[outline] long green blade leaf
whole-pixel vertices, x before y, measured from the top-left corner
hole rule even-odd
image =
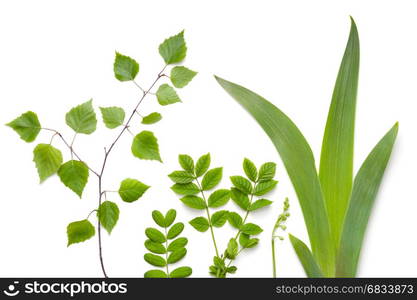
[[[328,115],[322,146],[319,176],[326,204],[331,233],[335,244],[335,248],[337,249],[344,218],[349,201],[352,186],[353,174],[354,137],[355,121],[356,99],[357,92],[359,67],[359,41],[357,29],[353,19],[352,21],[350,33],[344,56],[342,60],[333,93],[332,100]]]
[[[308,247],[300,240],[292,235],[290,234],[289,233],[289,238],[294,249],[303,267],[306,274],[309,278],[319,278],[323,277],[323,275],[312,254]]]
[[[398,130],[398,124],[397,122],[379,142],[374,148],[365,160],[357,174],[353,185],[353,189],[343,228],[340,246],[337,258],[337,266],[336,277],[355,277],[362,244],[368,221],[383,175],[389,160]]]
[[[334,248],[331,242],[329,226],[326,211],[319,180],[312,152],[310,147],[302,134],[293,122],[282,112],[275,106],[260,96],[245,88],[217,77],[216,78],[219,84],[239,103],[254,117],[270,138],[279,153],[291,180],[299,200],[303,213],[308,232],[313,253],[321,268],[326,276],[334,276],[335,255]]]

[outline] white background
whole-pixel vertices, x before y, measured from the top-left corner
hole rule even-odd
[[[276,202],[270,209],[253,214],[249,219],[265,228],[259,247],[241,255],[237,261],[239,277],[271,277],[270,233],[285,196],[290,198],[292,215],[288,224],[288,231],[308,242],[300,209],[287,175],[273,146],[259,126],[214,82],[213,73],[241,84],[261,94],[287,113],[301,129],[318,157],[327,113],[334,82],[347,39],[350,25],[349,14],[355,18],[361,39],[361,67],[358,99],[355,162],[356,171],[377,140],[398,120],[400,127],[397,143],[369,224],[360,264],[358,276],[417,276],[416,181],[417,152],[416,119],[417,22],[414,1],[147,1],[1,1],[0,3],[0,96],[1,102],[0,123],[5,124],[27,110],[37,111],[42,125],[60,130],[69,140],[73,132],[65,125],[64,115],[70,108],[93,97],[95,107],[117,105],[132,110],[140,94],[132,83],[121,83],[114,78],[112,68],[115,50],[136,58],[140,64],[139,82],[146,88],[153,80],[163,64],[156,48],[162,40],[184,29],[188,50],[185,66],[200,72],[189,86],[179,91],[183,103],[160,108],[153,96],[147,97],[141,112],[161,111],[165,119],[151,127],[159,139],[163,164],[135,159],[130,152],[131,135],[125,134],[110,157],[105,180],[105,189],[115,190],[126,176],[136,178],[152,186],[142,199],[132,204],[122,202],[115,193],[108,198],[117,202],[121,210],[120,220],[110,237],[104,232],[104,257],[109,276],[141,276],[150,267],[143,260],[144,229],[153,224],[150,214],[153,209],[177,208],[179,220],[186,222],[199,214],[184,207],[169,187],[171,183],[166,175],[178,167],[177,158],[178,153],[188,153],[195,157],[207,152],[212,154],[212,166],[225,166],[223,188],[230,185],[227,176],[240,174],[242,158],[249,157],[258,164],[270,160],[277,162],[279,186],[271,198]],[[97,182],[93,174],[81,200],[54,176],[40,186],[32,158],[33,144],[24,143],[9,127],[0,126],[1,146],[0,150],[1,182],[0,217],[0,276],[101,276],[96,237],[84,243],[66,247],[66,227],[69,222],[82,219],[97,205]],[[209,234],[198,233],[189,226],[183,232],[189,239],[188,254],[182,263],[193,267],[195,276],[205,276],[214,253]],[[95,170],[101,165],[104,147],[109,145],[119,130],[106,130],[99,117],[99,128],[92,136],[80,135],[74,147]],[[277,246],[278,276],[305,276],[287,238]],[[222,249],[232,233],[228,225],[216,232]],[[44,131],[35,142],[49,142],[50,134]],[[54,144],[62,149],[66,160],[70,153],[57,139]],[[136,118],[132,130],[136,133],[143,129]],[[231,202],[227,208],[236,209]]]

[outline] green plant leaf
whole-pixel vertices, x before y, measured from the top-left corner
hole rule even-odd
[[[164,258],[158,255],[153,254],[149,253],[148,253],[144,255],[144,260],[150,264],[154,266],[160,267],[164,267],[167,264]]]
[[[187,251],[185,248],[181,248],[179,249],[174,251],[170,253],[167,260],[168,264],[173,264],[177,262],[183,258],[186,255]]]
[[[206,208],[207,207],[205,201],[201,198],[197,196],[193,195],[188,195],[180,199],[184,204],[191,208],[195,209],[199,209],[201,210]]]
[[[41,125],[36,114],[32,111],[28,111],[12,121],[6,124],[8,126],[18,133],[21,139],[27,142],[31,142],[35,140],[39,133],[41,129]]]
[[[110,129],[114,129],[123,124],[125,117],[125,112],[122,108],[113,106],[115,107],[100,107],[100,110],[102,115],[103,123],[104,121],[106,127]]]
[[[294,187],[300,203],[310,240],[314,257],[316,258],[324,274],[328,276],[333,276],[335,269],[335,250],[333,245],[324,201],[312,151],[310,147],[302,134],[293,122],[282,112],[275,106],[260,96],[245,88],[217,77],[216,78],[219,84],[238,102],[254,117],[270,138],[279,153]]]
[[[133,202],[139,199],[149,188],[149,186],[135,179],[127,178],[121,182],[118,192],[123,201],[128,202]]]
[[[243,220],[241,216],[238,214],[234,212],[229,212],[228,215],[228,220],[231,226],[235,227],[236,229],[240,229],[243,224]]]
[[[41,183],[49,177],[56,173],[61,165],[63,160],[61,151],[52,146],[48,144],[38,144],[33,151],[34,155],[33,161],[34,161],[36,166]]]
[[[167,84],[162,84],[158,89],[156,93],[157,99],[160,105],[164,106],[172,104],[179,102],[181,102],[181,100],[174,89],[175,88],[173,88]]]
[[[176,239],[169,244],[167,250],[172,252],[173,251],[177,250],[186,246],[188,242],[188,239],[184,237],[179,237],[181,238]]]
[[[81,198],[84,189],[87,183],[89,175],[89,170],[85,163],[80,161],[75,160],[71,160],[61,165],[57,172],[59,177],[63,184],[69,188],[77,194]]]
[[[139,64],[133,59],[129,57],[116,52],[116,54],[114,64],[114,73],[116,78],[120,81],[129,81],[134,80],[139,71]]]
[[[193,183],[181,184],[175,183],[171,188],[175,193],[183,195],[194,195],[200,192],[200,190],[197,185]]]
[[[194,180],[194,176],[188,172],[186,171],[175,171],[168,175],[168,176],[173,182],[183,184],[192,182]]]
[[[211,220],[212,226],[218,227],[222,227],[226,222],[228,219],[228,211],[224,210],[221,210],[216,212],[211,216]]]
[[[250,235],[256,235],[260,234],[263,230],[257,225],[252,223],[247,223],[243,225],[240,230],[244,233]]]
[[[273,202],[269,200],[265,199],[260,199],[252,203],[249,209],[249,211],[252,211],[257,210],[264,207],[271,205]]]
[[[144,244],[147,250],[148,250],[153,253],[159,254],[163,254],[167,253],[167,251],[165,247],[162,243],[151,241],[153,240],[147,239]]]
[[[257,181],[258,173],[257,169],[254,163],[250,160],[246,158],[245,158],[243,162],[243,168],[246,175],[252,182],[256,182]]]
[[[352,18],[351,29],[345,52],[340,67],[333,93],[322,144],[319,176],[327,210],[330,227],[336,249],[337,249],[344,219],[348,205],[352,188],[353,168],[354,140],[355,122],[356,100],[358,83],[359,65],[360,55],[358,34],[355,23]]]
[[[170,79],[173,85],[177,88],[182,88],[186,86],[197,74],[197,72],[191,70],[183,66],[176,66],[171,70]]]
[[[159,52],[166,64],[172,64],[181,62],[185,58],[187,49],[184,38],[184,31],[181,31],[180,33],[165,40],[159,47]]]
[[[184,278],[189,277],[192,273],[192,269],[190,267],[186,267],[180,267],[175,269],[170,273],[170,277],[173,278]]]
[[[220,207],[224,205],[229,201],[230,197],[230,191],[226,189],[221,189],[217,190],[212,193],[211,194],[208,199],[208,205],[209,207],[214,208]]]
[[[182,232],[184,228],[184,224],[180,222],[175,224],[174,224],[169,230],[167,234],[167,238],[169,239],[173,239],[177,237]]]
[[[319,278],[323,277],[323,276],[322,272],[311,252],[309,249],[302,241],[290,234],[289,233],[289,238],[294,249],[303,267],[306,274],[309,278]]]
[[[276,169],[276,164],[272,162],[268,162],[263,164],[262,164],[259,170],[259,172],[258,181],[262,182],[263,181],[268,181],[274,178],[275,177]]]
[[[176,211],[174,209],[170,209],[170,211],[169,209],[165,215],[165,226],[163,227],[167,227],[166,228],[172,225],[173,221],[174,222],[176,218]]]
[[[257,196],[261,196],[266,194],[271,191],[275,188],[278,182],[274,180],[270,180],[266,181],[263,181],[257,184],[254,190],[253,194]]]
[[[388,132],[378,143],[373,149],[362,165],[356,176],[353,184],[353,188],[343,227],[337,261],[336,276],[345,277],[356,277],[357,266],[370,214],[376,197],[395,142],[398,131],[398,122]]]
[[[248,195],[242,192],[236,188],[231,188],[231,192],[230,195],[232,200],[240,207],[244,210],[248,210],[250,205],[250,201]]]
[[[207,231],[209,227],[209,223],[207,219],[203,217],[197,217],[193,219],[188,223],[191,225],[198,231],[203,232]]]
[[[152,213],[152,217],[155,223],[159,226],[165,228],[165,218],[161,212],[157,210],[154,210]]]
[[[198,160],[196,164],[195,171],[196,176],[199,177],[203,175],[209,168],[210,167],[211,159],[210,153],[208,153],[206,154],[201,156]]]
[[[156,160],[162,162],[159,152],[159,148],[157,139],[152,132],[148,131],[142,131],[134,137],[131,148],[133,155],[138,158],[148,160]]]
[[[240,245],[244,248],[252,248],[256,246],[259,242],[259,239],[257,238],[250,238],[249,234],[241,233],[239,237],[239,241]]]
[[[231,259],[235,259],[238,253],[238,244],[236,240],[237,239],[231,238],[233,239],[230,239],[228,244],[227,247],[226,252],[227,258]]]
[[[158,230],[154,228],[147,228],[145,231],[146,236],[153,242],[162,243],[166,241],[166,239],[163,233]]]
[[[73,108],[67,113],[65,118],[66,120],[66,124],[73,129],[76,133],[89,134],[93,133],[96,129],[97,124],[97,120],[95,112],[92,105],[92,99],[88,101]]]
[[[252,192],[252,186],[251,182],[247,179],[241,176],[231,176],[230,179],[232,183],[237,189],[246,194],[251,194]]]
[[[192,175],[194,172],[194,162],[192,158],[189,155],[181,154],[179,156],[179,162],[181,166],[184,170],[190,172]]]
[[[166,273],[163,271],[155,269],[156,270],[151,270],[147,271],[144,275],[144,278],[166,278],[168,277]]]
[[[110,234],[115,226],[119,218],[119,209],[115,202],[108,201],[104,201],[100,206],[98,210],[98,216],[100,223],[107,231]]]
[[[201,187],[202,185],[202,190],[206,191],[211,189],[218,185],[222,178],[222,174],[223,168],[221,167],[219,168],[215,168],[208,171],[204,176],[202,180]]]
[[[153,112],[148,115],[143,117],[141,123],[144,124],[153,124],[158,122],[162,119],[162,115],[160,113],[156,112]]]
[[[67,233],[68,241],[67,246],[70,246],[72,244],[83,242],[89,239],[94,236],[95,232],[95,229],[93,225],[86,219],[84,220],[78,221],[70,223],[67,227]]]

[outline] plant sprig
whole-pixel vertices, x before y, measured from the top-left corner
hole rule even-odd
[[[205,216],[196,217],[189,222],[197,231],[204,232],[210,230],[211,237],[215,254],[212,265],[209,269],[209,273],[215,277],[224,278],[229,273],[235,273],[238,267],[230,265],[244,249],[256,247],[260,239],[251,237],[259,234],[263,231],[261,227],[253,223],[246,222],[250,212],[270,205],[272,201],[258,198],[273,190],[277,183],[273,178],[275,174],[275,163],[266,163],[260,167],[259,174],[256,167],[249,159],[245,159],[243,165],[244,171],[249,179],[242,176],[232,176],[231,180],[234,186],[230,189],[215,189],[221,181],[223,174],[223,168],[219,167],[210,169],[211,157],[209,153],[200,157],[195,164],[193,159],[188,155],[179,155],[179,162],[183,170],[175,171],[168,175],[175,184],[170,188],[175,192],[183,196],[180,200],[188,207],[205,212]],[[224,226],[227,221],[237,230],[236,235],[229,241],[225,251],[220,253],[214,229]],[[231,198],[245,213],[243,218],[238,213],[222,209],[212,212],[213,209],[217,209],[227,204]],[[210,191],[209,197],[205,194]]]
[[[117,143],[126,131],[132,133],[129,129],[135,115],[141,116],[141,123],[146,126],[156,123],[162,119],[162,114],[154,112],[142,117],[139,111],[140,105],[148,95],[155,95],[159,104],[164,106],[181,101],[175,89],[165,82],[158,89],[154,94],[153,89],[161,79],[169,79],[176,88],[181,88],[187,85],[197,73],[182,66],[172,67],[170,77],[166,72],[168,66],[182,62],[186,55],[187,49],[184,38],[184,30],[178,34],[167,39],[159,46],[159,52],[163,59],[165,64],[152,83],[147,89],[142,88],[135,80],[139,70],[139,63],[131,57],[116,52],[113,68],[116,79],[122,82],[132,82],[135,87],[140,89],[142,95],[126,121],[126,114],[124,109],[116,106],[106,107],[100,107],[102,118],[106,127],[110,129],[121,128],[113,141],[109,146],[104,148],[104,157],[99,171],[93,169],[74,149],[75,138],[80,134],[90,135],[97,129],[97,117],[91,100],[72,108],[65,116],[66,124],[75,131],[71,143],[56,129],[42,127],[36,114],[30,110],[6,125],[17,132],[23,141],[32,142],[36,139],[41,130],[50,131],[52,135],[49,144],[43,143],[37,145],[34,150],[34,159],[41,183],[51,176],[57,173],[64,185],[81,197],[89,178],[89,172],[93,173],[98,179],[98,205],[88,215],[86,219],[70,223],[67,227],[68,245],[85,241],[89,239],[95,235],[95,228],[88,219],[93,212],[97,212],[97,227],[100,265],[104,276],[108,277],[103,263],[101,227],[105,228],[110,235],[119,218],[119,209],[116,203],[107,200],[107,192],[102,185],[108,160]],[[144,130],[134,136],[131,148],[132,154],[139,159],[162,161],[159,151],[158,140],[151,131]],[[138,200],[150,187],[136,179],[127,178],[121,182],[118,192],[122,200],[129,203]],[[64,144],[69,150],[71,159],[63,164],[63,153],[52,145],[55,136],[60,138]]]
[[[276,234],[280,230],[285,231],[286,229],[287,228],[285,224],[287,220],[290,215],[289,210],[289,202],[288,198],[286,198],[283,204],[283,209],[281,213],[278,216],[273,228],[271,238],[272,259],[273,273],[273,277],[275,278],[277,277],[276,266],[276,260],[275,241],[277,237],[281,242],[285,238],[281,235]]]
[[[146,228],[145,233],[148,238],[144,244],[147,250],[151,252],[144,255],[144,260],[151,265],[156,267],[165,268],[165,270],[155,269],[147,271],[144,275],[145,278],[182,278],[189,277],[192,273],[192,269],[187,266],[179,267],[171,271],[170,271],[168,266],[176,263],[184,258],[187,252],[186,247],[188,239],[184,237],[178,237],[182,232],[184,228],[184,224],[180,222],[173,224],[176,218],[176,211],[170,208],[164,216],[160,211],[156,210],[152,211],[152,217],[154,221],[159,227],[163,228],[164,233],[155,228]]]

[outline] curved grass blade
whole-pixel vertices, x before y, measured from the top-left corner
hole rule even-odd
[[[351,18],[351,28],[348,41],[343,58],[341,63],[333,92],[331,105],[329,111],[322,145],[319,176],[328,214],[330,228],[336,250],[337,249],[343,224],[344,217],[349,203],[349,199],[352,187],[353,173],[354,137],[355,121],[356,99],[358,83],[359,63],[359,41],[357,29],[354,20]]]
[[[355,178],[352,194],[344,223],[340,246],[337,258],[337,264],[336,277],[355,277],[362,244],[368,221],[375,199],[391,154],[398,130],[398,124],[397,122],[379,142],[370,153],[362,165]]]
[[[293,122],[282,112],[274,105],[255,93],[241,86],[217,77],[215,77],[219,84],[239,103],[254,117],[270,138],[279,153],[294,187],[302,209],[309,236],[313,254],[320,266],[326,276],[334,276],[335,253],[331,240],[329,226],[326,211],[319,180],[315,165],[313,154],[310,147],[302,134]]]
[[[289,233],[289,238],[294,249],[303,267],[306,274],[309,278],[319,278],[323,277],[323,275],[312,254],[308,247],[300,240],[292,235],[290,234]]]

